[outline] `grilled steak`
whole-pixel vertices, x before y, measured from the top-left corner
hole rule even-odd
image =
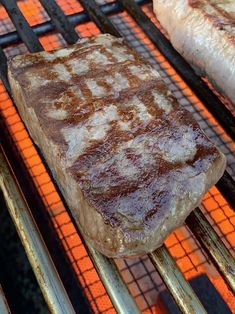
[[[235,0],[173,0],[169,1],[161,0],[154,0],[154,10],[161,24],[168,33],[171,41],[173,45],[177,50],[193,67],[200,76],[207,76],[217,90],[226,96],[235,104]]]
[[[67,202],[70,207],[85,238],[98,250],[108,256],[115,257],[141,255],[154,250],[161,245],[168,234],[183,223],[186,217],[201,201],[204,194],[221,176],[225,167],[225,157],[208,139],[188,112],[181,107],[170,93],[156,71],[133,50],[124,44],[122,39],[118,39],[108,35],[100,35],[96,37],[81,40],[76,44],[65,49],[17,56],[9,62],[9,78],[15,100],[21,115],[34,141],[40,148]]]

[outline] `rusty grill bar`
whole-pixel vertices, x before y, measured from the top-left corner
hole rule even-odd
[[[220,100],[194,72],[178,53],[174,49],[166,38],[156,26],[141,9],[138,4],[148,3],[149,1],[118,0],[117,2],[98,6],[94,0],[80,2],[85,11],[67,17],[54,0],[39,0],[52,20],[31,28],[18,7],[15,0],[0,0],[7,11],[17,31],[0,37],[0,43],[5,47],[10,44],[18,42],[20,37],[30,52],[42,51],[43,47],[36,36],[56,29],[69,44],[76,42],[78,36],[74,28],[75,25],[89,20],[93,21],[102,32],[108,32],[117,36],[121,36],[119,31],[105,14],[116,13],[125,10],[129,13],[158,49],[169,61],[188,85],[218,121],[231,138],[235,139],[235,124],[233,115]],[[206,313],[203,307],[194,292],[181,273],[165,246],[148,255],[183,313]],[[233,291],[235,290],[235,264],[232,256],[200,210],[196,209],[189,217],[186,222],[195,236],[199,241]],[[139,311],[130,295],[128,290],[118,272],[114,262],[106,258],[84,243],[95,266],[117,311],[121,313],[138,313]],[[9,145],[10,139],[2,118],[1,127],[6,137],[2,144],[7,156],[21,186],[20,172],[16,168],[20,158],[14,150],[13,145]],[[235,192],[235,183],[227,171],[217,185],[221,193],[230,204],[234,206]],[[10,90],[7,78],[6,56],[0,46],[0,73],[3,83],[10,95]],[[23,170],[23,176],[30,176],[25,166]],[[76,217],[71,217],[76,228]],[[11,198],[7,194],[8,207]],[[6,170],[2,170],[1,176],[3,177]],[[70,306],[68,302],[68,314]],[[6,163],[4,169],[7,169]]]

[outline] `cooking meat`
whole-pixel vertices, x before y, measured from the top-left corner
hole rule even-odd
[[[106,35],[81,40],[76,44],[67,48],[46,52],[16,56],[9,62],[9,78],[13,93],[19,112],[29,131],[33,140],[40,148],[86,240],[102,253],[110,257],[123,257],[141,255],[154,250],[161,245],[168,234],[183,223],[186,217],[200,202],[205,192],[219,180],[225,168],[225,157],[208,139],[188,112],[179,105],[155,70],[133,50],[124,44],[123,40]]]
[[[173,0],[169,1],[161,0],[153,0],[154,6],[154,10],[162,26],[168,32],[171,42],[176,49],[193,67],[199,75],[207,77],[217,90],[230,99],[233,104],[235,104],[235,0]]]

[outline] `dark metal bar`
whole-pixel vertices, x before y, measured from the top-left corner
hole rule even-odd
[[[11,95],[10,86],[8,81],[7,70],[7,59],[0,45],[0,78],[2,81],[8,93]]]
[[[113,259],[109,259],[102,254],[96,251],[93,247],[86,243],[88,250],[89,255],[92,260],[101,279],[110,297],[115,308],[119,314],[140,314],[140,312],[127,287],[123,280],[121,278],[117,267]]]
[[[222,276],[228,284],[233,292],[235,293],[235,261],[231,254],[230,254],[228,250],[207,220],[199,208],[196,208],[185,221],[197,239],[205,250],[205,251],[210,257],[216,266],[216,267],[220,272]]]
[[[235,210],[235,183],[233,179],[227,171],[225,171],[225,172],[221,179],[220,179],[216,185],[216,186],[224,197],[230,206],[231,208]]]
[[[192,68],[189,65],[173,47],[169,41],[133,0],[117,0],[123,7],[133,18],[151,40],[153,43],[166,58],[176,70],[207,108],[213,115],[218,121],[224,129],[230,136],[235,141],[235,119],[231,112],[229,111],[214,93],[213,93],[202,79],[196,75]]]
[[[111,22],[100,9],[97,3],[93,0],[79,0],[79,1],[88,14],[90,18],[98,27],[101,31],[105,33],[105,32],[109,33],[114,36],[119,37],[120,37],[120,33],[118,31]]]
[[[16,31],[14,31],[1,35],[0,36],[0,45],[3,49],[4,48],[10,45],[19,43],[21,39],[19,35]],[[40,36],[53,31],[55,30],[55,25],[51,22],[53,21],[48,21],[31,27],[36,35]],[[72,25],[75,26],[86,22],[90,20],[88,13],[84,11],[81,12],[69,15],[67,15],[67,18]],[[113,3],[109,3],[99,6],[100,10],[106,15],[110,15],[118,13],[119,13],[124,10],[123,9],[117,2],[111,2]],[[151,0],[136,0],[136,4],[137,2],[139,6],[140,5],[146,4],[151,2]]]
[[[16,28],[17,31],[22,40],[25,44],[31,53],[32,52],[37,52],[42,50],[43,48],[38,39],[36,35],[31,28],[29,24],[19,9],[15,0],[0,0],[0,2],[5,8],[8,14]]]
[[[53,22],[57,31],[61,33],[68,44],[72,44],[76,43],[79,37],[74,28],[62,10],[55,1],[56,0],[40,0],[41,3]]]
[[[191,314],[205,314],[206,312],[203,306],[199,300],[197,296],[190,285],[185,279],[183,275],[172,257],[169,253],[164,244],[163,246],[156,250],[152,253],[148,254],[149,257],[159,273],[162,279],[165,283],[176,302],[182,312],[186,314],[190,313]]]

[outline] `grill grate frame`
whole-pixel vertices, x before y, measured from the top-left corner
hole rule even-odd
[[[224,187],[225,187],[223,183],[222,185]],[[230,177],[230,179],[231,179],[231,178]],[[226,191],[226,188],[225,189]]]

